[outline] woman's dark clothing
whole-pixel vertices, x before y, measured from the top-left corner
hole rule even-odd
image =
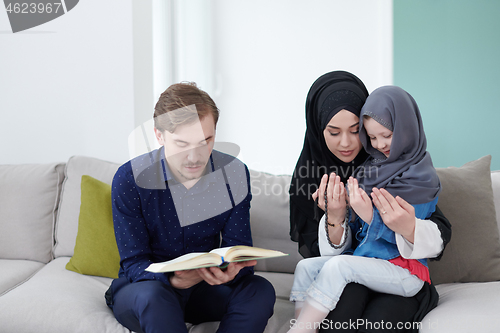
[[[322,323],[319,333],[355,332],[364,333],[372,332],[419,333],[420,322],[428,312],[438,305],[438,295],[433,285],[425,284],[418,294],[413,297],[405,297],[394,295],[374,292],[365,286],[354,283],[349,283],[346,287],[338,303],[336,309],[332,311]]]
[[[350,163],[343,162],[334,156],[327,147],[323,135],[324,129],[333,116],[341,110],[346,109],[359,117],[361,109],[368,95],[365,85],[353,74],[341,71],[334,71],[321,76],[311,87],[306,100],[306,131],[303,149],[297,163],[290,185],[290,235],[292,240],[298,242],[299,252],[304,258],[319,256],[318,235],[319,218],[315,216],[316,204],[310,197],[318,188],[322,175],[334,172],[341,177],[343,184],[353,174],[354,170],[366,161],[368,154],[362,149],[356,158]],[[345,289],[335,310],[330,313],[326,320],[343,323],[360,319],[373,322],[392,322],[393,330],[384,330],[384,332],[418,332],[417,324],[411,329],[397,330],[396,323],[401,322],[419,323],[437,304],[439,296],[434,286],[427,283],[417,295],[408,298],[374,292],[362,285],[351,283]],[[438,207],[430,218],[439,228],[443,242],[443,252],[451,237],[451,225]],[[346,330],[323,329],[319,332],[372,332],[361,326],[358,331],[348,327]],[[442,253],[437,257],[429,260],[440,260]],[[381,332],[375,328],[373,332]]]
[[[359,117],[363,105],[368,95],[368,91],[360,79],[350,73],[342,71],[335,71],[323,75],[314,82],[308,93],[306,101],[306,132],[302,151],[293,174],[289,192],[290,196],[290,236],[293,241],[299,242],[299,251],[304,257],[319,256],[319,251],[317,239],[318,222],[314,220],[315,203],[311,200],[311,196],[317,188],[323,175],[333,172],[340,176],[343,183],[353,174],[354,170],[366,160],[368,155],[363,149],[352,162],[346,163],[337,158],[327,147],[324,139],[323,132],[330,120],[341,110],[347,110]]]

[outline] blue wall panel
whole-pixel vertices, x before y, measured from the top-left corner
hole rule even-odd
[[[492,171],[500,168],[500,1],[482,0],[469,1],[463,0],[394,0],[394,84],[400,86],[409,92],[416,99],[422,113],[428,141],[428,147],[436,167],[459,166],[467,162],[488,154],[492,155]]]

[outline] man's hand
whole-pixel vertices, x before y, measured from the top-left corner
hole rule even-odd
[[[364,190],[360,188],[357,179],[351,177],[348,179],[349,201],[350,205],[359,217],[366,223],[370,224],[373,217],[373,209],[372,202]]]
[[[190,270],[176,271],[170,278],[170,282],[173,287],[179,289],[186,289],[191,287],[204,280],[211,285],[220,285],[232,281],[242,268],[250,266],[255,266],[257,263],[255,259],[250,261],[240,262],[234,263],[230,263],[224,270],[218,267],[201,268]]]
[[[191,287],[202,281],[203,279],[199,274],[198,269],[192,270],[175,271],[173,275],[169,278],[170,283],[174,288],[181,289],[186,289]]]
[[[243,267],[255,266],[258,262],[255,260],[251,260],[249,261],[231,263],[223,270],[218,267],[200,268],[196,270],[201,278],[206,282],[211,285],[218,285],[226,283],[232,281]]]
[[[393,231],[400,234],[411,243],[414,243],[415,227],[416,220],[414,207],[399,196],[395,198],[385,189],[378,189],[374,188],[372,194],[373,202],[379,211],[384,224]]]

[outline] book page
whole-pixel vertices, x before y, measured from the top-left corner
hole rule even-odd
[[[228,251],[235,247],[233,245],[232,247],[228,247],[218,248],[211,250],[210,253],[214,253],[222,257],[225,257]]]
[[[252,260],[256,259],[270,258],[284,256],[288,255],[283,252],[255,247],[246,246],[240,245],[242,246],[234,246],[226,250],[225,253],[224,260],[232,262]]]
[[[223,263],[220,256],[216,254],[208,253],[188,253],[177,258],[164,262],[151,264],[146,270],[147,271],[158,273],[165,272],[170,272],[184,270],[194,269],[204,267],[217,266]]]
[[[189,253],[165,262],[151,264],[146,270],[147,271],[158,273],[194,269],[205,267],[218,266],[222,265],[223,263],[243,261],[258,259],[272,258],[289,255],[279,251],[271,250],[260,248],[240,245],[238,246],[227,247],[214,249],[208,253]]]

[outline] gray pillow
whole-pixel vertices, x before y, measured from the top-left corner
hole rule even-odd
[[[49,164],[34,164],[0,165],[0,259],[21,259],[38,261],[42,263],[48,263],[52,258],[53,232],[54,219],[58,208],[57,202],[62,185],[64,164],[53,163]]]
[[[289,234],[289,196],[288,192],[291,179],[290,175],[282,175],[280,176],[262,172],[250,170],[252,197],[250,212],[250,221],[252,232],[253,246],[267,248],[284,252],[290,256],[263,260],[259,260],[255,268],[258,271],[278,272],[293,273],[297,263],[301,258],[297,248],[297,243],[291,241]]]
[[[437,170],[443,189],[439,197],[438,205],[452,225],[452,238],[445,250],[441,260],[429,262],[431,278],[435,284],[458,282],[477,282],[496,281],[500,280],[500,250],[499,233],[496,220],[496,214],[493,197],[490,168],[491,156],[489,155],[468,163],[460,167],[438,168]]]
[[[111,184],[114,175],[120,164],[118,164],[90,157],[82,156],[72,156],[67,162],[65,170],[65,179],[63,183],[62,188],[60,203],[55,230],[55,238],[56,244],[54,248],[54,257],[57,258],[63,256],[73,257],[77,235],[80,211],[81,197],[81,183],[82,175],[88,175],[105,183]]]

